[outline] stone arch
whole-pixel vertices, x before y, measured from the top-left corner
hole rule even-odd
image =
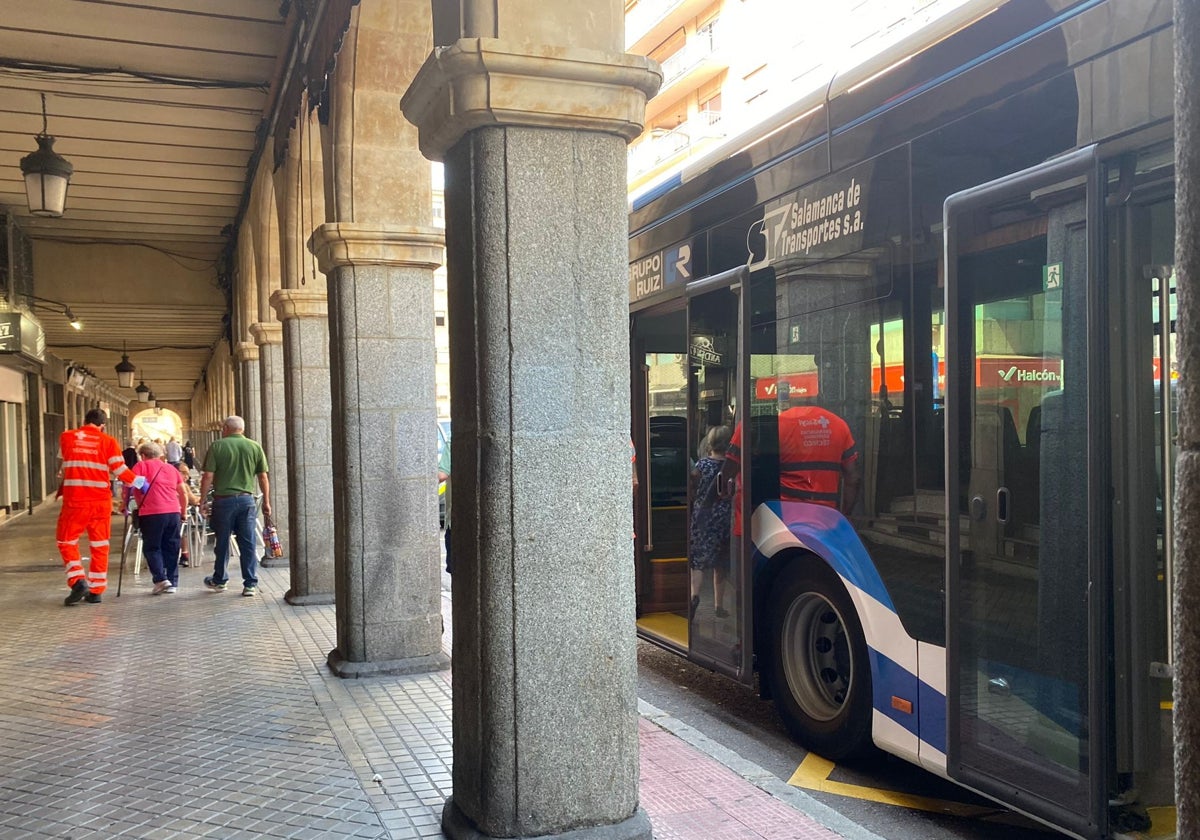
[[[154,440],[160,440],[164,443],[173,435],[180,444],[184,442],[185,425],[180,415],[171,409],[163,408],[149,408],[138,412],[130,418],[131,435],[135,443],[142,438]]]

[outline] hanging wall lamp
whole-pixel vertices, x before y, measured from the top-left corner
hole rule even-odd
[[[82,330],[84,324],[73,312],[70,306],[64,303],[50,299],[44,298],[31,294],[27,294],[23,296],[29,299],[28,305],[36,309],[48,309],[61,312],[66,318],[71,327],[77,330]]]
[[[73,172],[72,164],[52,149],[55,138],[47,134],[46,100],[45,93],[41,94],[43,122],[42,132],[35,137],[38,149],[22,158],[19,164],[25,181],[29,210],[34,215],[48,217],[62,217],[64,210],[68,183]]]
[[[138,401],[145,403],[150,401],[150,389],[145,384],[143,379],[135,389]]]
[[[115,370],[117,374],[119,387],[124,388],[132,388],[134,375],[137,367],[130,362],[124,343],[123,345],[122,361],[115,366]]]

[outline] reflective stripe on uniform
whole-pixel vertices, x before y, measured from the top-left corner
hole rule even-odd
[[[76,538],[76,539],[68,541],[57,541],[59,545],[78,545],[80,539]]]
[[[107,471],[108,469],[107,465],[103,462],[75,460],[69,460],[62,463],[63,468],[86,468]]]
[[[77,486],[81,487],[104,488],[108,488],[110,483],[103,481],[98,481],[82,479],[67,479],[63,481],[63,487]]]

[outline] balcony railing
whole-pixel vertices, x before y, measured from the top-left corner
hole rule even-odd
[[[714,55],[720,43],[720,29],[714,24],[709,24],[699,30],[689,38],[683,47],[662,62],[663,80],[660,92],[667,90],[673,83]]]
[[[629,152],[629,175],[631,179],[647,172],[672,158],[692,149],[706,140],[723,138],[725,136],[719,111],[702,111],[691,119],[668,131],[654,130],[651,136],[632,147]]]

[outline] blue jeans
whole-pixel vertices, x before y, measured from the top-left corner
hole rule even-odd
[[[139,515],[139,526],[143,540],[143,552],[155,583],[166,580],[177,586],[179,581],[178,565],[180,546],[181,516],[178,512]]]
[[[215,564],[212,579],[214,583],[223,583],[227,581],[226,569],[231,537],[237,537],[241,569],[244,586],[256,586],[258,581],[256,575],[258,562],[255,553],[256,503],[253,495],[239,495],[213,499],[211,519],[216,538],[215,549]]]

